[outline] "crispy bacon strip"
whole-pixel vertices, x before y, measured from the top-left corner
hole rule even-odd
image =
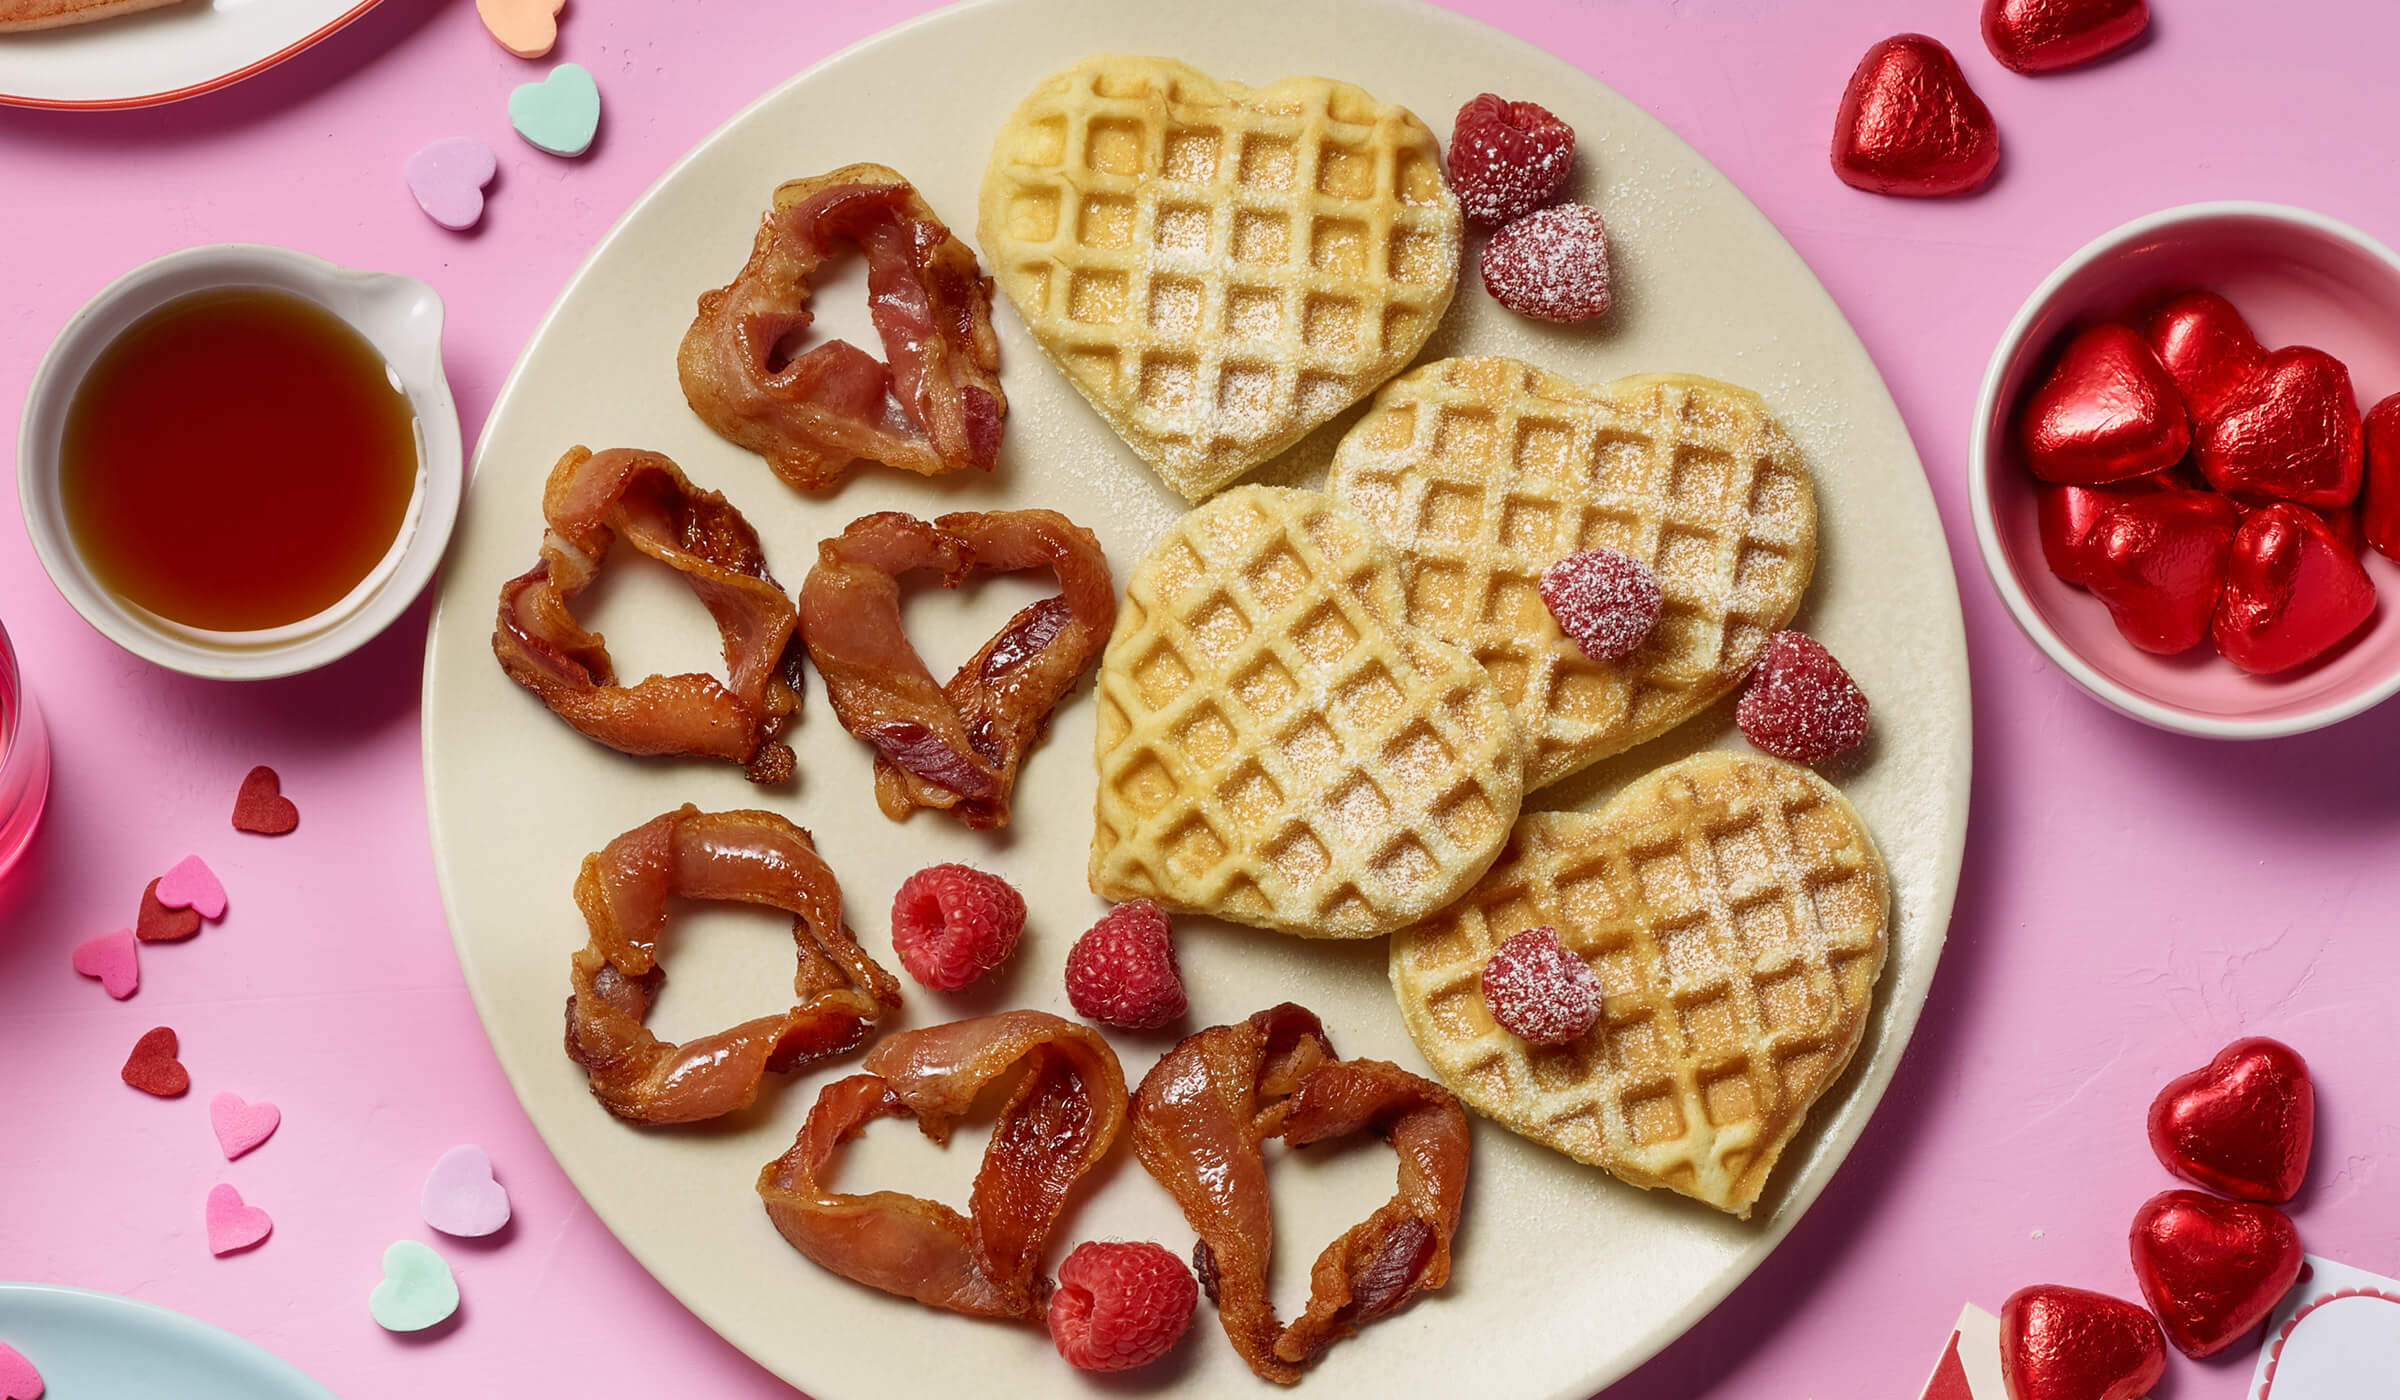
[[[1007,404],[998,379],[998,342],[990,321],[991,286],[970,248],[953,236],[908,181],[883,165],[857,164],[779,186],[743,270],[730,285],[704,294],[678,354],[679,375],[690,407],[720,435],[763,456],[787,483],[801,490],[818,490],[834,482],[854,459],[865,458],[929,476],[995,465]],[[870,316],[890,363],[886,365],[845,341],[833,340],[794,355],[789,350],[813,321],[811,280],[843,241],[857,246],[867,258]]]
[[[1455,1098],[1440,1086],[1381,1061],[1338,1061],[1314,1014],[1287,1002],[1238,1023],[1200,1031],[1166,1053],[1144,1079],[1133,1101],[1133,1145],[1146,1170],[1174,1196],[1201,1242],[1195,1257],[1234,1348],[1260,1377],[1290,1385],[1322,1349],[1448,1280],[1451,1240],[1459,1221],[1471,1143],[1466,1116]],[[1261,1143],[1277,1136],[1295,1148],[1371,1129],[1387,1137],[1400,1157],[1399,1188],[1391,1200],[1327,1248],[1314,1263],[1309,1306],[1289,1327],[1282,1326],[1266,1290],[1274,1236]]]
[[[573,957],[565,1043],[568,1056],[587,1070],[594,1095],[616,1117],[647,1123],[684,1123],[715,1117],[750,1106],[766,1071],[787,1071],[858,1047],[901,1001],[897,980],[859,947],[841,920],[841,891],[806,832],[775,813],[753,810],[705,813],[688,804],[622,835],[585,860],[574,893],[589,930],[589,943]],[[643,1023],[665,976],[657,955],[670,895],[758,904],[791,912],[798,959],[793,1008],[678,1045],[660,1041]]]
[[[719,757],[741,764],[754,783],[782,783],[794,772],[791,750],[776,740],[799,707],[803,649],[796,639],[794,606],[767,570],[755,531],[720,494],[694,487],[671,460],[659,454],[621,448],[596,453],[578,445],[553,466],[542,502],[548,529],[537,565],[502,586],[492,648],[507,674],[580,732],[621,752]],[[702,674],[654,675],[632,686],[619,685],[603,637],[582,628],[567,603],[591,584],[612,544],[620,538],[675,570],[707,607],[721,634],[728,680]]]
[[[884,814],[899,821],[921,807],[943,810],[974,830],[1006,826],[1016,772],[1055,708],[1093,663],[1115,622],[1116,599],[1107,561],[1094,535],[1053,511],[1018,511],[949,514],[931,523],[895,511],[868,515],[820,545],[819,560],[800,589],[799,633],[823,677],[834,711],[848,732],[876,749],[876,793]],[[1048,567],[1060,581],[1061,593],[1024,608],[944,685],[938,685],[901,629],[899,575],[919,568],[937,571],[946,587],[956,587],[974,572],[1005,572]]]
[[[1108,1154],[1125,1120],[1127,1097],[1121,1069],[1107,1042],[1091,1029],[1039,1011],[1019,1010],[890,1035],[868,1055],[866,1070],[825,1087],[791,1149],[761,1172],[757,1188],[777,1229],[799,1252],[839,1275],[881,1290],[973,1316],[1039,1320],[1050,1290],[1040,1264],[1052,1230],[1078,1183]],[[879,1116],[914,1117],[934,1142],[946,1144],[951,1127],[987,1085],[1020,1062],[1027,1066],[1001,1110],[975,1181],[967,1217],[943,1204],[896,1192],[838,1193],[824,1185],[836,1149]]]

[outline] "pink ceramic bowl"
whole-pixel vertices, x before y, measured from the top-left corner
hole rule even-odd
[[[2400,566],[2369,550],[2366,564],[2379,592],[2378,609],[2359,633],[2324,657],[2292,672],[2262,678],[2243,673],[2205,644],[2178,656],[2152,656],[2124,640],[2100,601],[2050,573],[2039,545],[2036,483],[2023,462],[2015,426],[2025,397],[2071,334],[2096,321],[2136,316],[2166,295],[2197,286],[2227,296],[2269,348],[2296,343],[2320,347],[2347,364],[2362,411],[2400,388],[2400,255],[2354,228],[2306,210],[2273,204],[2224,202],[2181,206],[2131,221],[2086,245],[2046,278],[2020,308],[1992,355],[1982,384],[1970,444],[1969,486],[1977,540],[1994,584],[2027,635],[2094,696],[2134,718],[2166,729],[2215,738],[2263,738],[2307,731],[2353,716],[2400,691]]]

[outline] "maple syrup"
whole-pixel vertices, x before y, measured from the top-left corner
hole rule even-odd
[[[64,509],[78,551],[98,581],[127,601],[173,622],[214,631],[256,631],[303,621],[342,600],[381,563],[400,533],[415,491],[420,458],[413,411],[384,359],[359,331],[311,300],[280,290],[253,287],[203,291],[169,301],[128,326],[96,359],[71,402],[60,447]]]

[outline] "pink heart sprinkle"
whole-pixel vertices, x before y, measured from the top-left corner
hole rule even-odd
[[[421,1203],[422,1216],[431,1227],[446,1234],[463,1237],[478,1237],[492,1234],[506,1225],[512,1210],[508,1193],[495,1179],[488,1154],[478,1146],[464,1145],[451,1149],[438,1160],[422,1188]]]
[[[405,162],[403,178],[425,214],[440,226],[455,231],[470,228],[481,219],[486,201],[482,190],[496,175],[496,156],[487,144],[473,138],[445,139],[422,148]]]
[[[226,894],[219,880],[203,861],[195,855],[186,857],[159,879],[155,896],[161,904],[170,908],[190,908],[205,918],[213,920],[222,916],[226,907]]]
[[[210,1104],[211,1124],[228,1161],[236,1159],[256,1148],[275,1132],[280,1123],[280,1109],[274,1104],[266,1101],[248,1102],[229,1092],[220,1092],[213,1097]]]
[[[209,1248],[213,1255],[222,1256],[253,1247],[265,1239],[272,1230],[272,1222],[264,1210],[245,1204],[238,1190],[230,1184],[221,1183],[213,1187],[207,1199],[205,1217]]]
[[[29,1360],[5,1343],[0,1343],[0,1400],[41,1400],[45,1390],[43,1378]]]
[[[80,974],[98,979],[106,992],[113,998],[121,1000],[131,996],[139,985],[138,941],[132,931],[120,929],[88,940],[75,948],[71,959],[74,970]]]

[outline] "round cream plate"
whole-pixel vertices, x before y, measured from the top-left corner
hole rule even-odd
[[[0,34],[0,104],[43,108],[110,109],[157,105],[209,92],[267,69],[322,40],[374,7],[380,0],[185,0],[181,3],[110,19],[52,29]]]
[[[1705,1314],[1770,1251],[1832,1177],[1886,1087],[1925,1000],[1952,905],[1968,803],[1969,695],[1954,577],[1921,467],[1885,386],[1846,321],[1795,253],[1739,192],[1664,127],[1591,78],[1501,33],[1405,0],[1220,0],[1206,6],[1090,0],[996,0],[931,16],[840,55],[762,99],[672,170],[597,249],[525,351],[487,424],[429,642],[423,726],[433,847],[465,976],[499,1056],[530,1116],[592,1207],[655,1276],[733,1344],[820,1400],[925,1395],[1052,1396],[1080,1389],[1039,1328],[974,1321],[875,1293],[818,1269],[779,1238],[752,1190],[760,1167],[788,1147],[819,1087],[854,1061],[771,1084],[751,1112],[695,1128],[633,1129],[602,1112],[560,1047],[568,958],[586,937],[569,892],[581,858],[617,834],[676,805],[774,808],[811,829],[846,890],[848,919],[889,967],[889,900],[908,873],[943,860],[1002,871],[1030,906],[1025,943],[1005,971],[962,996],[908,988],[907,1025],[1026,1005],[1069,1013],[1060,974],[1067,947],[1103,908],[1084,886],[1094,787],[1090,686],[1078,689],[1023,769],[1011,828],[981,836],[929,812],[894,825],[873,804],[868,753],[835,723],[815,677],[793,738],[801,775],[790,790],[754,790],[730,764],[625,758],[580,737],[504,677],[489,648],[499,586],[535,560],[544,474],[572,444],[657,448],[748,514],[783,585],[797,589],[823,540],[867,512],[1051,506],[1097,532],[1120,580],[1181,507],[1040,355],[1005,301],[996,312],[1011,412],[999,470],[932,481],[862,464],[832,493],[804,499],[698,421],[682,401],[673,361],[697,295],[732,278],[777,182],[864,160],[893,165],[967,238],[993,134],[1036,80],[1093,52],[1163,53],[1252,86],[1292,74],[1334,75],[1414,109],[1444,136],[1460,103],[1485,89],[1546,104],[1580,133],[1579,192],[1608,218],[1619,301],[1597,328],[1545,328],[1500,310],[1469,268],[1427,355],[1512,354],[1586,382],[1663,369],[1716,375],[1760,390],[1805,450],[1821,491],[1823,560],[1799,622],[1841,655],[1875,703],[1874,739],[1832,770],[1879,838],[1896,886],[1891,951],[1864,1046],[1785,1158],[1754,1220],[1737,1222],[1676,1196],[1643,1194],[1482,1121],[1451,1284],[1329,1352],[1309,1384],[1324,1395],[1453,1396],[1464,1364],[1490,1397],[1581,1397],[1621,1376]],[[1381,941],[1334,947],[1186,918],[1177,936],[1196,1029],[1294,999],[1321,1014],[1341,1052],[1423,1068],[1391,998]],[[677,1040],[789,1005],[788,923],[696,905],[673,931],[654,1029]],[[1276,1299],[1291,1316],[1317,1251],[1392,1193],[1392,1155],[1372,1141],[1275,1160]],[[721,666],[714,629],[671,575],[624,552],[580,606],[630,675]],[[945,1151],[887,1120],[850,1148],[840,1190],[901,1189],[964,1203],[982,1135],[964,1130]],[[1175,1207],[1122,1148],[1059,1227],[1057,1252],[1088,1237],[1192,1242]],[[1046,576],[910,593],[908,629],[939,676],[1048,583]],[[1724,703],[1662,741],[1537,796],[1536,806],[1592,806],[1631,774],[1704,746],[1740,744]],[[1204,1306],[1174,1358],[1123,1385],[1263,1395]],[[820,332],[860,338],[863,278],[852,264],[819,289]],[[1312,482],[1354,414],[1339,419],[1262,476]],[[1130,1082],[1145,1072],[1172,1034],[1115,1036]]]

